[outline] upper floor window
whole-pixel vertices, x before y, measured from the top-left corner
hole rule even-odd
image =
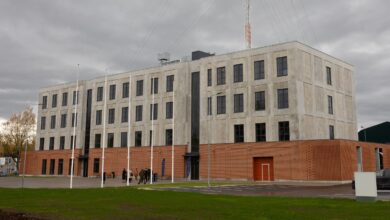
[[[127,83],[123,83],[122,88],[122,98],[128,98],[129,96],[129,82],[125,82]]]
[[[234,73],[233,75],[235,76],[233,76],[235,84],[237,82],[243,82],[243,64],[237,64],[233,66]]]
[[[60,143],[59,148],[60,150],[64,150],[65,146],[65,136],[60,136]]]
[[[77,113],[72,113],[72,127],[78,126],[77,125]]]
[[[114,124],[115,122],[115,109],[109,109],[108,122],[108,124]]]
[[[329,136],[330,140],[336,139],[335,138],[334,131],[334,127],[335,126],[331,125],[329,127]]]
[[[154,104],[150,104],[150,120],[157,120],[158,116],[158,104],[156,103]]]
[[[333,114],[333,97],[332,96],[328,96],[328,112],[329,114]]]
[[[121,147],[127,147],[128,143],[126,142],[128,142],[127,137],[128,136],[127,132],[121,132]]]
[[[53,94],[52,99],[52,108],[56,108],[57,106],[57,94]]]
[[[226,82],[225,67],[221,67],[217,68],[217,85],[224,85]]]
[[[68,100],[68,94],[69,93],[65,92],[63,93],[62,94],[62,106],[67,106]]]
[[[128,122],[128,114],[129,110],[128,112],[128,107],[122,107],[121,121],[122,123],[127,122]]]
[[[136,112],[135,119],[137,121],[142,121],[142,117],[143,107],[142,105],[138,105],[137,107],[136,105],[136,109],[135,114]]]
[[[234,113],[237,113],[244,112],[244,95],[242,94],[235,94],[234,97]]]
[[[136,96],[142,96],[143,94],[143,80],[137,80],[136,83]]]
[[[152,78],[151,81],[151,94],[157,94],[158,92],[158,78],[156,77],[157,78]]]
[[[44,116],[42,117],[41,118],[41,130],[45,130],[46,126],[46,117]]]
[[[172,119],[173,117],[173,102],[167,102],[166,105],[166,119]]]
[[[260,92],[255,92],[255,111],[261,111],[265,110],[265,91],[258,91]]]
[[[61,117],[61,123],[60,127],[63,128],[67,127],[66,126],[67,116],[67,114],[62,114]]]
[[[331,68],[330,67],[326,67],[326,71],[327,83],[328,85],[332,85],[332,75]]]
[[[207,107],[208,111],[207,109],[207,115],[212,115],[212,97],[208,97],[207,103]]]
[[[264,60],[259,60],[261,61],[255,61],[254,64],[254,79],[257,80],[264,79],[265,77],[264,64]]]
[[[75,92],[77,91],[73,91],[73,105],[76,105],[76,103],[79,104],[79,91]]]
[[[109,90],[109,98],[110,100],[114,100],[116,96],[116,85],[114,84],[115,85],[110,85]]]
[[[142,146],[142,131],[135,131],[135,146]]]
[[[283,56],[285,57],[278,57],[277,60],[277,75],[278,77],[283,76],[287,76],[288,74],[288,69],[287,56]]]
[[[54,150],[55,138],[54,137],[50,137],[49,142],[49,150]]]
[[[287,87],[286,89],[279,89],[277,90],[278,98],[278,109],[284,109],[289,107],[288,91]]]
[[[264,123],[256,123],[255,126],[255,130],[256,142],[265,142],[266,140],[266,124]]]
[[[279,122],[279,130],[278,128],[279,132],[279,141],[288,141],[290,140],[289,123],[288,121],[281,121],[283,122]]]
[[[44,145],[45,139],[44,138],[40,138],[39,149],[40,150],[44,150]]]
[[[234,125],[234,139],[235,143],[239,143],[244,142],[244,125],[242,124],[238,124],[240,125]]]
[[[112,148],[114,145],[114,133],[108,133],[107,136],[107,146],[108,148]]]
[[[98,87],[97,90],[97,100],[98,102],[103,100],[103,87]]]
[[[217,96],[217,114],[225,114],[226,112],[226,96]]]
[[[212,86],[212,69],[208,69],[207,72],[207,86],[210,86],[208,87]]]
[[[50,128],[53,129],[55,129],[56,121],[56,115],[52,115],[51,118]]]
[[[42,99],[42,109],[47,109],[47,96],[43,96]]]
[[[171,129],[166,129],[165,139],[166,141],[165,145],[168,146],[172,145],[173,144],[173,140],[172,138],[173,134],[173,130]]]
[[[101,134],[95,134],[95,148],[100,148],[101,146]]]
[[[102,110],[97,110],[96,113],[96,125],[101,125],[102,123]]]
[[[167,75],[166,82],[166,92],[172,92],[174,87],[174,75],[169,75],[168,77]]]

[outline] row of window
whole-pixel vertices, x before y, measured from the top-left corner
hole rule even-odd
[[[63,175],[64,161],[64,159],[58,159],[57,174],[58,175]],[[54,175],[55,173],[55,159],[50,159],[49,170],[49,175]],[[46,175],[47,173],[47,159],[43,159],[42,162],[41,169],[41,173],[42,175]],[[72,159],[69,159],[69,164],[68,175],[71,175]],[[74,171],[74,165],[73,167],[73,173]]]

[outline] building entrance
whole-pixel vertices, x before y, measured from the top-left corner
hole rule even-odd
[[[273,167],[273,157],[257,157],[253,158],[253,179],[256,181],[272,181],[274,180]]]

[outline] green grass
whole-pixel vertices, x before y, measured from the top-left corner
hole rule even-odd
[[[23,189],[0,189],[0,209],[7,211],[22,212],[53,219],[108,219],[112,220],[121,219],[238,219],[387,219],[390,215],[390,202],[361,203],[345,199],[323,199],[301,198],[259,197],[230,196],[218,195],[207,195],[195,193],[187,193],[164,191],[150,191],[131,188],[107,188],[103,189]]]

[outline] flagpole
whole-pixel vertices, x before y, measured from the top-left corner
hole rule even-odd
[[[131,140],[131,104],[131,84],[132,86],[131,74],[129,77],[129,85],[128,89],[129,93],[128,108],[128,136],[127,145],[128,150],[127,154],[127,176],[126,185],[129,186],[130,168],[130,158],[131,154],[130,150]]]
[[[106,113],[107,95],[107,74],[105,77],[104,94],[104,99],[103,116],[103,136],[102,153],[102,164],[101,181],[101,188],[105,187],[104,186],[104,168],[105,156],[106,132]]]
[[[172,178],[171,182],[174,183],[174,145],[175,137],[174,139],[175,131],[175,113],[174,115],[175,111],[175,90],[173,90],[173,101],[172,112],[173,116],[172,125],[172,167],[171,174]]]
[[[74,159],[76,139],[76,135],[77,117],[77,110],[78,100],[79,74],[79,64],[77,65],[78,69],[77,74],[76,89],[75,98],[76,100],[74,110],[75,116],[73,119],[73,126],[74,124],[73,133],[73,140],[72,147],[71,164],[71,170],[70,185],[70,189],[74,188],[73,187],[73,183],[74,167]]]
[[[154,88],[155,82],[155,78],[152,77],[152,83],[153,81],[152,88],[152,122],[150,123],[152,123],[151,127],[152,125],[151,147],[151,158],[150,165],[151,169],[150,176],[150,184],[153,184],[153,158],[154,140],[154,113],[155,109],[154,108],[155,104],[154,102],[155,86]]]

